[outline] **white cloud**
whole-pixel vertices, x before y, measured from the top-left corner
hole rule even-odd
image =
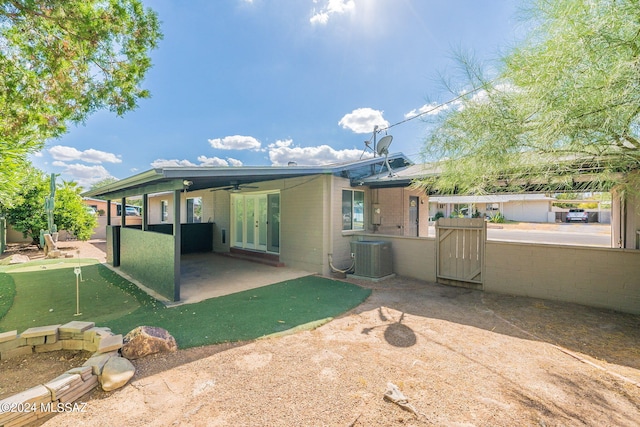
[[[421,107],[417,109],[414,109],[404,115],[405,119],[407,119],[421,115],[436,115],[440,113],[448,110],[454,103],[450,104],[442,105],[438,103],[429,103],[431,104],[426,104]]]
[[[241,166],[243,165],[242,161],[232,158],[224,159],[217,157],[208,157],[203,155],[199,155],[196,160],[201,163],[197,164],[185,159],[181,160],[175,159],[157,159],[151,163],[152,168],[175,167],[216,167]]]
[[[209,139],[208,141],[212,147],[216,149],[231,150],[251,150],[258,151],[261,147],[261,143],[256,138],[249,136],[236,135],[232,136],[228,136],[221,138]]]
[[[269,158],[274,166],[284,166],[292,161],[301,166],[306,165],[322,165],[356,160],[360,159],[363,150],[351,149],[336,150],[327,145],[323,145],[312,147],[301,147],[293,146],[291,140],[286,141],[279,141],[274,144],[269,145]]]
[[[80,151],[73,147],[58,145],[52,147],[48,150],[50,155],[56,160],[63,161],[82,161],[90,163],[100,164],[104,162],[113,163],[121,163],[122,160],[112,153],[91,149]]]
[[[82,188],[90,188],[92,184],[107,178],[114,178],[103,166],[99,165],[89,166],[81,164],[68,164],[61,161],[54,161],[51,165],[64,168],[63,174],[72,176],[72,180],[78,183]]]
[[[181,160],[173,159],[169,160],[163,159],[157,159],[150,164],[154,168],[171,167],[184,166],[188,166],[192,167],[197,166],[188,160]]]
[[[325,4],[325,6],[318,11],[314,11],[310,21],[311,25],[326,25],[332,15],[342,15],[348,13],[355,13],[355,0],[328,0]]]
[[[209,158],[201,155],[200,157],[199,155],[197,159],[200,163],[201,161],[200,166],[229,166],[229,164],[226,160],[216,157]]]
[[[360,134],[372,133],[376,125],[380,128],[384,128],[389,126],[389,123],[383,117],[383,112],[369,108],[359,108],[344,116],[338,123],[340,125],[344,128]]]

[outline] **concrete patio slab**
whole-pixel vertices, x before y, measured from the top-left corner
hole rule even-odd
[[[207,299],[226,295],[260,287],[313,274],[309,272],[285,267],[275,267],[255,262],[238,259],[228,256],[211,253],[198,253],[194,254],[181,255],[181,287],[180,291],[181,301],[170,304],[171,306],[194,303]]]

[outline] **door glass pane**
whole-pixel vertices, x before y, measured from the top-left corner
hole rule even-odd
[[[267,247],[267,251],[279,253],[280,223],[280,194],[268,194],[268,234],[267,238],[268,242]]]
[[[352,230],[352,192],[349,190],[342,190],[342,230]]]
[[[354,191],[353,194],[353,230],[360,230],[364,229],[364,192]]]
[[[243,242],[243,236],[244,214],[244,201],[242,197],[235,197],[234,200],[235,224],[234,237],[235,244],[238,246],[242,246]]]
[[[256,222],[255,213],[255,197],[251,196],[247,196],[245,199],[246,217],[246,235],[245,233],[246,243],[247,247],[253,248],[255,244],[255,231],[256,227],[255,220]]]
[[[265,195],[263,196],[259,196],[258,201],[258,245],[262,250],[266,249],[267,241],[267,196]]]
[[[195,222],[193,220],[194,218],[193,213],[194,199],[189,198],[188,200],[187,198],[187,223],[191,223]]]

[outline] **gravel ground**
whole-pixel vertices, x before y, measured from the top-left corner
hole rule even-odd
[[[374,290],[370,298],[355,309],[317,329],[277,338],[183,350],[170,354],[155,355],[135,362],[138,371],[129,385],[113,393],[95,392],[86,398],[86,412],[63,412],[46,421],[45,426],[164,425],[251,426],[345,426],[437,425],[468,426],[637,425],[640,418],[640,317],[563,303],[498,295],[399,278],[377,283],[357,282]],[[409,412],[383,398],[389,382],[398,386],[418,414]]]

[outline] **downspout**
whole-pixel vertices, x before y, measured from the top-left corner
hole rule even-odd
[[[329,235],[328,256],[329,270],[331,270],[332,257],[333,253],[334,245],[333,239],[334,240],[333,233],[334,229],[333,212],[334,181],[333,179],[333,175],[328,175],[329,183],[328,208],[329,222],[329,228],[328,237]]]
[[[620,209],[621,213],[620,226],[620,234],[619,247],[623,248],[627,248],[627,209],[626,196],[626,192],[623,192],[620,199],[620,204],[621,202]]]

